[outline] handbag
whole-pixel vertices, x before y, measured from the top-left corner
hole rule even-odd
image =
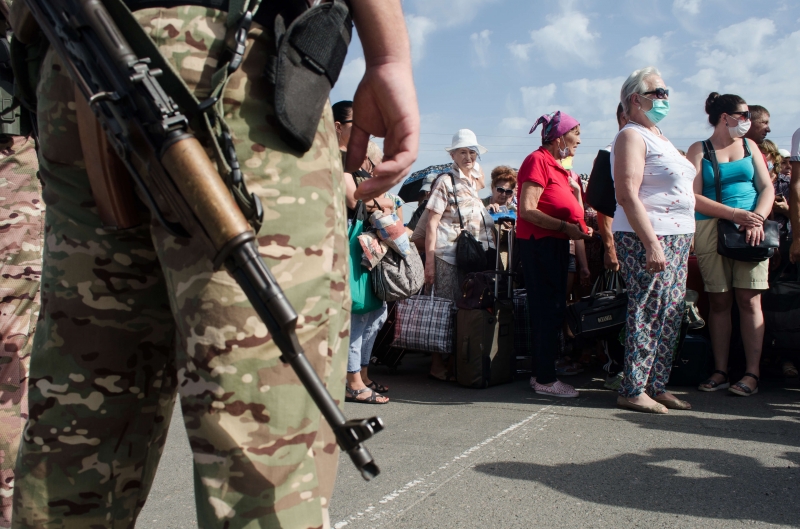
[[[451,172],[450,177],[453,184],[453,192],[456,209],[459,219],[461,231],[456,240],[456,259],[457,267],[464,272],[479,272],[487,269],[487,256],[482,243],[473,236],[470,232],[465,230],[463,221],[457,199],[455,179]]]
[[[569,306],[567,314],[569,326],[575,336],[588,339],[616,334],[626,324],[628,297],[619,272],[606,272],[606,274],[598,277],[589,296],[584,297],[579,301]]]
[[[492,272],[477,272],[468,274],[461,285],[462,296],[456,302],[456,307],[460,309],[488,309],[494,306],[495,301],[494,286],[496,279],[496,274]]]
[[[434,297],[433,288],[430,295],[417,294],[405,300],[398,301],[396,305],[395,337],[392,347],[415,350],[424,352],[449,354],[453,351],[455,310],[453,302],[445,298]]]
[[[405,258],[393,249],[389,249],[385,255],[370,272],[370,278],[373,291],[378,298],[384,301],[398,301],[408,298],[420,290],[424,284],[424,266],[415,245],[411,245],[411,252]]]
[[[764,261],[772,257],[776,249],[780,244],[780,226],[776,221],[765,220],[763,224],[764,238],[758,245],[753,246],[746,242],[746,234],[742,232],[734,222],[726,219],[718,219],[717,226],[717,253],[723,256],[734,260],[746,262],[757,262]],[[704,157],[710,161],[713,169],[715,183],[716,201],[722,204],[721,195],[721,181],[719,165],[715,152],[709,140],[704,140],[703,145]],[[744,145],[746,153],[752,156],[745,140]]]
[[[362,201],[358,201],[352,222],[348,230],[349,250],[350,282],[352,302],[352,314],[365,314],[381,308],[383,302],[374,294],[370,280],[370,273],[361,264],[363,251],[359,238],[364,229],[364,224],[366,220],[366,209]]]

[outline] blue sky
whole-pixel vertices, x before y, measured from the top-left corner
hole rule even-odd
[[[506,164],[518,167],[527,154],[540,146],[540,133],[526,134],[539,115],[561,109],[576,117],[582,124],[582,144],[578,149],[574,168],[579,172],[589,172],[596,151],[609,143],[617,129],[614,115],[622,82],[634,70],[651,64],[660,69],[671,92],[671,113],[662,123],[664,132],[678,148],[686,149],[691,143],[711,135],[703,105],[709,91],[740,94],[748,103],[765,105],[771,113],[771,139],[788,150],[792,133],[800,124],[800,2],[737,0],[563,0],[559,2],[509,0],[404,0],[404,7],[412,49],[422,124],[420,155],[412,170],[450,161],[444,150],[457,128],[471,128],[490,151],[481,158],[486,177],[495,165]],[[350,50],[340,79],[331,96],[332,100],[351,99],[364,68],[363,52],[357,38]]]

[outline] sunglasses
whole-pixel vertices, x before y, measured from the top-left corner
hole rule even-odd
[[[351,123],[354,121],[351,119],[349,120],[347,120],[339,121],[340,124],[344,124]]]
[[[500,187],[497,187],[496,190],[497,193],[506,194],[510,195],[514,193],[514,190],[512,189],[508,189]]]
[[[751,112],[749,111],[744,111],[740,112],[735,112],[727,113],[732,116],[738,115],[742,117],[744,121],[747,121],[751,119]]]
[[[655,94],[656,98],[659,99],[664,99],[668,98],[669,94],[669,89],[661,88],[659,87],[654,90],[643,93],[642,95],[650,95]]]

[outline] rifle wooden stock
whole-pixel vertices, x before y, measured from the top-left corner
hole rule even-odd
[[[204,148],[195,137],[188,135],[169,146],[162,155],[161,162],[185,201],[191,208],[197,219],[202,225],[218,255],[230,242],[246,233],[252,234],[252,229],[234,200]],[[220,257],[216,255],[215,262]]]
[[[141,224],[141,218],[137,209],[131,177],[127,169],[111,146],[105,132],[80,91],[76,88],[75,93],[76,113],[81,144],[93,196],[104,228],[116,230],[127,229]]]

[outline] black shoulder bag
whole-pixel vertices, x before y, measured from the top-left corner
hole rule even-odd
[[[725,219],[718,219],[717,226],[718,235],[717,242],[717,253],[723,256],[734,260],[746,262],[759,262],[764,261],[772,257],[780,242],[779,223],[765,219],[763,224],[764,238],[758,245],[753,246],[746,242],[746,235],[733,221]],[[716,201],[722,204],[721,195],[721,181],[719,165],[716,155],[710,140],[702,141],[705,158],[709,160],[713,169],[715,183]],[[753,157],[745,140],[744,140],[745,153]]]
[[[487,256],[485,251],[481,242],[474,237],[469,231],[464,229],[464,223],[461,215],[457,197],[455,178],[451,172],[450,176],[453,186],[453,193],[456,209],[461,227],[461,231],[456,241],[456,262],[459,269],[467,273],[483,271],[487,269]]]

